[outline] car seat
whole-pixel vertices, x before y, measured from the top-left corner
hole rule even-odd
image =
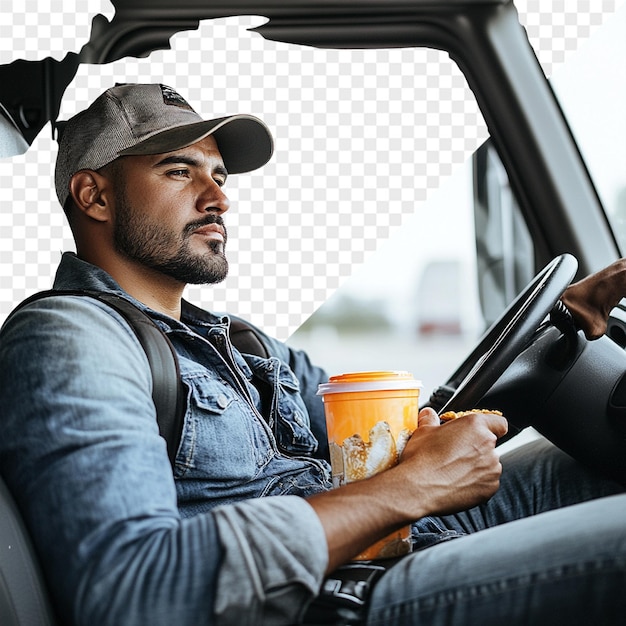
[[[48,596],[39,564],[27,530],[13,498],[2,478],[0,476],[0,625],[5,626],[52,626],[56,623]]]

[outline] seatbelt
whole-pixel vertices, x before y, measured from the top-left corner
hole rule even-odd
[[[182,432],[185,408],[185,400],[176,351],[166,334],[149,316],[131,302],[116,294],[96,291],[80,290],[56,290],[52,289],[36,293],[19,304],[8,316],[7,320],[23,307],[39,299],[54,296],[84,296],[93,298],[106,304],[118,312],[126,321],[133,330],[146,354],[150,366],[153,384],[152,395],[156,410],[159,432],[166,442],[170,462],[173,468]],[[240,318],[231,318],[230,333],[231,341],[240,352],[268,358],[269,354],[264,344],[252,327]]]

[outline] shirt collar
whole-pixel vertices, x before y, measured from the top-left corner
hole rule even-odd
[[[144,311],[149,313],[151,317],[162,320],[172,326],[176,320],[151,309],[125,292],[113,278],[110,274],[101,268],[81,259],[74,252],[66,252],[62,256],[52,288],[59,290],[79,290],[100,291],[119,295],[130,301]],[[189,323],[214,324],[224,324],[226,320],[223,315],[215,315],[183,300],[182,305],[182,321]]]

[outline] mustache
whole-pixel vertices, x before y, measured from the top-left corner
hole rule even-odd
[[[202,218],[189,223],[185,227],[183,232],[184,232],[185,237],[189,236],[196,230],[204,226],[212,224],[216,224],[220,226],[224,233],[224,239],[226,242],[227,236],[227,230],[221,215],[210,214]]]

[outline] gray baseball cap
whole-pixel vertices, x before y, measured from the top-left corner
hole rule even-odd
[[[268,127],[255,116],[241,114],[204,121],[179,94],[170,87],[160,84],[119,84],[104,92],[86,109],[59,126],[60,134],[55,173],[55,186],[58,199],[63,206],[69,195],[69,182],[74,173],[84,169],[97,170],[121,156],[159,154],[186,147],[210,135],[214,136],[228,172],[234,174],[251,171],[267,163],[273,152],[273,139]]]

